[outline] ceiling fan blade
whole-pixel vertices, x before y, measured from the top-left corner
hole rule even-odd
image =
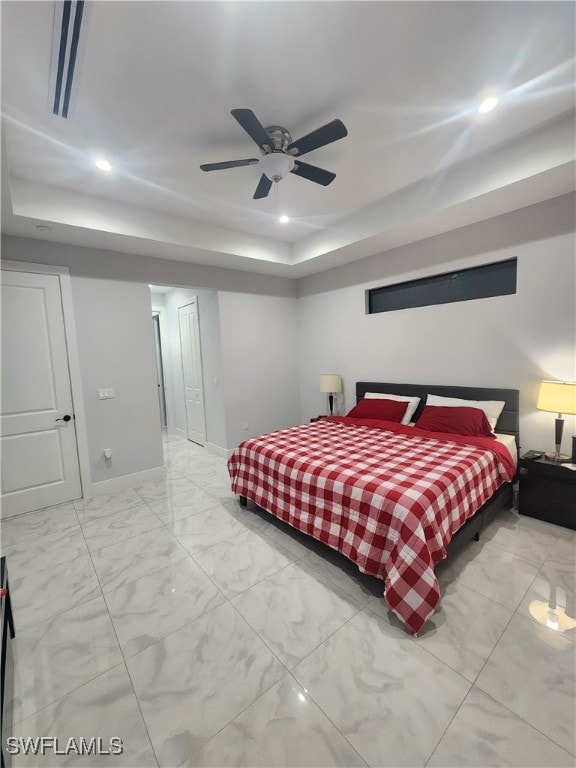
[[[299,150],[293,154],[297,157],[313,150],[345,137],[348,133],[346,128],[341,120],[336,119],[331,122],[315,130],[296,141],[292,142],[287,148],[288,153],[296,149]]]
[[[263,148],[268,147],[270,151],[274,148],[270,137],[253,112],[249,109],[241,108],[243,109],[232,109],[231,113],[242,127],[259,147]]]
[[[296,160],[294,169],[290,172],[306,179],[325,186],[329,185],[336,177],[336,174],[318,167]]]
[[[200,165],[201,170],[206,171],[211,171],[251,165],[259,163],[258,159],[243,159],[245,160],[227,161],[223,162],[206,164]]]
[[[267,197],[273,182],[264,174],[262,174],[259,182],[255,192],[252,199],[259,199]]]

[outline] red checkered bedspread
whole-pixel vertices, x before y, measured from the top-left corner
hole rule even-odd
[[[402,620],[409,631],[417,634],[440,602],[440,592],[433,566],[446,555],[446,549],[453,535],[505,481],[511,480],[516,469],[506,448],[493,439],[444,436],[393,423],[335,417],[250,439],[239,445],[228,461],[233,490],[292,526],[337,550],[356,563],[360,570],[384,580],[386,605]]]

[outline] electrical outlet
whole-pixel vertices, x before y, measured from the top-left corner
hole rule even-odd
[[[108,448],[109,449],[104,449],[103,453],[104,455],[105,460],[110,460],[112,456],[112,450]]]
[[[246,421],[245,420],[242,424],[242,426],[243,430],[247,431],[249,428],[249,423]]]

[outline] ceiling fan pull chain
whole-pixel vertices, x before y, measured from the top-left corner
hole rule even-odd
[[[275,197],[275,204],[276,220],[278,220],[279,216],[278,195],[278,182],[274,183]]]

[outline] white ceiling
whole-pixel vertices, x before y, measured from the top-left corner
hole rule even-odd
[[[96,2],[90,4],[71,114],[67,120],[51,115],[49,86],[54,10],[52,2],[2,1],[2,99],[4,143],[3,232],[260,272],[300,276],[574,190],[574,51],[575,5],[570,2]],[[342,118],[350,135],[306,156],[306,161],[334,171],[338,178],[326,188],[289,174],[278,186],[278,210],[293,217],[286,227],[276,223],[274,193],[264,200],[251,199],[260,175],[255,166],[203,174],[199,164],[259,156],[257,147],[229,113],[238,106],[252,108],[264,126],[280,123],[296,138],[333,119]],[[487,116],[476,115],[477,100],[495,89],[502,95],[499,107]],[[95,155],[107,156],[115,170],[108,176],[93,167]],[[51,225],[51,232],[36,229],[42,222]]]

